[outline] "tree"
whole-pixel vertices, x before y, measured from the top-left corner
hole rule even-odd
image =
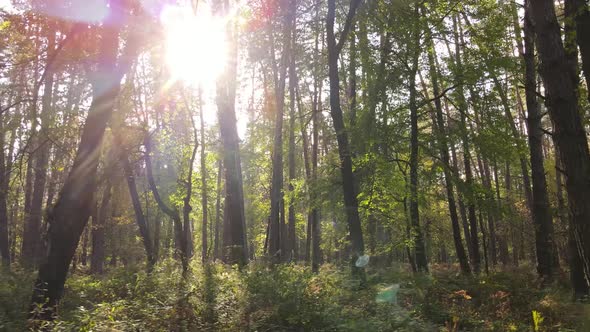
[[[358,208],[358,203],[355,185],[355,177],[352,168],[352,159],[349,141],[344,122],[340,101],[340,88],[338,66],[338,58],[351,26],[357,9],[360,4],[360,0],[351,0],[347,16],[339,40],[336,40],[334,28],[336,13],[336,7],[335,0],[328,0],[328,10],[326,22],[329,76],[330,106],[330,112],[336,134],[338,145],[338,150],[340,161],[340,167],[345,207],[352,248],[352,266],[354,274],[359,274],[362,283],[366,282],[363,268],[356,267],[355,263],[358,257],[364,255],[364,244],[362,231]]]
[[[436,116],[436,120],[433,124],[436,133],[442,162],[448,204],[453,234],[453,239],[458,260],[463,274],[470,274],[471,270],[462,240],[453,188],[453,181],[451,172],[452,166],[450,162],[449,151],[447,141],[447,132],[444,120],[441,100],[437,97],[441,94],[438,82],[438,71],[435,63],[434,54],[434,44],[430,38],[429,42],[428,53],[429,71],[434,97],[434,101]]]
[[[553,229],[553,224],[547,190],[543,160],[543,135],[541,121],[542,117],[536,94],[537,89],[536,82],[534,47],[534,32],[530,20],[530,12],[525,12],[524,33],[524,43],[525,51],[523,55],[525,68],[525,90],[528,115],[527,120],[529,135],[528,134],[532,175],[533,203],[532,214],[535,227],[536,248],[537,256],[537,270],[540,276],[548,281],[552,280],[553,274],[553,261],[554,249],[553,238],[554,234]]]
[[[283,126],[285,102],[285,91],[287,70],[290,57],[291,26],[290,9],[286,4],[279,8],[282,13],[283,38],[282,42],[283,48],[278,70],[274,75],[278,80],[275,84],[275,99],[274,108],[276,113],[275,118],[272,160],[272,178],[270,198],[270,203],[271,207],[269,221],[268,244],[268,253],[277,263],[282,257],[286,257],[287,253],[281,251],[285,249],[285,227],[281,219],[284,219],[284,214],[283,171]],[[271,47],[272,55],[274,64],[274,47]]]
[[[586,257],[590,257],[590,228],[589,224],[590,216],[590,155],[585,131],[580,116],[574,83],[575,73],[567,61],[553,2],[546,0],[528,1],[526,9],[529,13],[533,25],[540,62],[540,73],[546,89],[546,103],[554,126],[553,138],[559,152],[564,168],[571,220],[570,226],[576,249],[571,254],[573,258],[571,262],[572,279],[575,297],[580,298],[588,295],[590,289],[587,281],[590,275],[587,269],[588,263]]]
[[[455,76],[457,86],[458,110],[460,114],[461,135],[463,151],[463,160],[465,175],[465,183],[469,190],[472,190],[473,182],[473,175],[471,165],[471,154],[469,142],[467,123],[467,105],[465,98],[463,86],[464,84],[464,75],[463,71],[460,39],[459,35],[460,33],[457,27],[458,23],[458,17],[453,15],[453,22],[455,49],[455,55],[454,64],[456,69]],[[479,248],[478,231],[474,199],[473,195],[469,193],[467,207],[470,233],[471,259],[474,272],[479,274],[481,261]]]
[[[236,125],[235,102],[236,78],[237,50],[236,40],[237,34],[230,21],[226,26],[227,32],[227,39],[230,44],[226,67],[217,82],[217,94],[216,99],[221,136],[225,184],[225,192],[223,234],[223,249],[222,256],[225,263],[245,265],[249,259],[247,243],[243,196],[244,198],[239,147],[239,138]],[[220,13],[226,13],[230,10],[228,1],[223,1],[220,5]]]
[[[93,82],[93,97],[73,165],[60,193],[59,197],[49,217],[48,252],[39,268],[39,273],[34,288],[32,302],[34,307],[40,306],[45,310],[32,312],[32,317],[44,320],[54,319],[55,307],[62,296],[67,273],[78,243],[92,210],[96,188],[96,175],[101,144],[107,124],[113,111],[115,101],[120,89],[120,83],[137,51],[137,41],[133,39],[129,40],[122,52],[122,56],[118,60],[120,26],[104,24],[101,29],[101,37],[97,72],[101,74]],[[124,17],[128,17],[127,13],[117,13]]]
[[[419,156],[418,127],[418,113],[416,81],[416,73],[418,69],[418,62],[420,55],[420,39],[421,31],[419,23],[415,23],[411,40],[413,46],[408,47],[411,49],[411,62],[408,76],[409,82],[409,90],[410,128],[410,160],[409,164],[410,168],[410,204],[409,208],[410,220],[412,227],[412,232],[414,235],[414,245],[416,260],[416,267],[419,272],[428,272],[428,264],[426,256],[426,251],[419,218],[418,195],[418,160]],[[415,17],[418,18],[418,8],[416,7],[415,11],[416,13]]]
[[[105,231],[108,209],[112,194],[112,185],[110,180],[107,180],[105,186],[100,204],[96,205],[94,214],[92,216],[92,226],[91,261],[90,272],[97,274],[102,274],[103,272],[105,256]]]
[[[202,220],[202,262],[206,262],[208,258],[207,226],[208,224],[208,205],[207,166],[207,158],[205,142],[205,124],[203,115],[202,94],[199,89],[199,102],[200,132],[201,146],[200,159],[201,181],[201,198]],[[215,245],[214,250],[217,249]],[[215,253],[213,257],[216,257]],[[216,236],[217,232],[215,232]]]

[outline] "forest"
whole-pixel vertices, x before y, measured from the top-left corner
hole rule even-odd
[[[585,0],[0,0],[0,331],[590,331],[590,3]]]

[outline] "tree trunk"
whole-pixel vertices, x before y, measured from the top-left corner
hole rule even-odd
[[[320,65],[319,40],[321,35],[323,38],[323,32],[315,35],[313,60],[314,59],[313,73],[314,85],[313,89],[312,130],[311,183],[316,187],[318,176],[319,138],[320,114],[322,107],[322,79],[320,79]],[[322,255],[320,246],[321,242],[321,227],[319,209],[317,202],[317,191],[315,187],[311,189],[310,199],[311,207],[307,231],[308,240],[306,254],[308,259],[311,251],[311,259],[312,271],[316,273],[319,271],[319,267],[322,262]],[[316,30],[321,30],[319,8],[319,0],[316,3],[316,10],[315,14],[316,20]]]
[[[525,92],[527,109],[528,113],[527,120],[529,136],[528,136],[532,176],[533,203],[532,214],[535,230],[535,238],[537,262],[537,273],[544,279],[549,282],[553,279],[553,248],[554,246],[553,241],[554,235],[552,218],[547,191],[544,166],[543,161],[543,135],[541,122],[542,118],[540,108],[536,96],[536,81],[534,47],[534,33],[530,19],[530,11],[525,11],[524,34],[524,43],[525,51],[523,55],[525,68]]]
[[[220,228],[221,206],[222,183],[221,181],[222,177],[222,172],[223,168],[221,159],[218,160],[217,188],[216,200],[215,211],[215,227],[213,249],[214,253],[213,255],[214,259],[220,258],[219,253],[219,234]]]
[[[188,269],[188,255],[187,238],[184,233],[182,221],[179,213],[177,209],[168,206],[163,200],[160,195],[153,175],[153,171],[151,159],[152,149],[152,144],[150,135],[147,132],[144,139],[145,153],[146,173],[150,190],[152,193],[155,200],[162,212],[163,212],[172,220],[177,247],[179,252],[177,253],[180,257],[182,267],[185,273]]]
[[[356,10],[360,3],[360,0],[351,0],[350,8],[347,17],[343,30],[340,36],[340,40],[337,43],[334,28],[336,7],[335,0],[328,0],[328,10],[326,23],[327,31],[328,61],[329,72],[330,111],[336,135],[340,160],[340,168],[342,179],[344,202],[352,248],[352,264],[353,274],[358,275],[362,285],[366,280],[365,272],[363,267],[357,267],[355,263],[358,257],[364,255],[364,245],[362,231],[358,209],[358,201],[356,196],[355,181],[355,177],[352,168],[352,160],[348,137],[344,122],[340,99],[340,89],[338,65],[338,58],[344,41],[352,23]]]
[[[418,68],[418,62],[420,54],[420,49],[418,49],[420,29],[416,26],[412,32],[413,36],[412,40],[414,48],[412,51],[412,64],[408,75],[409,83],[409,89],[410,129],[410,181],[409,185],[410,193],[409,215],[412,228],[416,266],[418,272],[428,272],[428,266],[424,241],[419,219],[418,192],[418,160],[419,156],[418,127],[418,106],[416,100],[416,72]]]
[[[349,101],[349,118],[350,128],[354,128],[357,119],[357,76],[356,72],[357,68],[357,61],[356,40],[355,25],[353,21],[350,36],[350,48],[349,52],[350,54],[349,77],[349,91],[348,95]]]
[[[90,271],[94,274],[102,274],[104,265],[105,255],[105,231],[108,208],[111,196],[112,187],[111,182],[107,179],[100,206],[96,205],[95,212],[92,217],[92,241],[91,246],[92,246]]]
[[[575,80],[575,72],[568,62],[560,35],[560,28],[557,20],[553,1],[546,0],[527,1],[527,6],[536,35],[536,39],[540,62],[540,73],[546,88],[547,104],[554,127],[553,139],[558,147],[566,176],[566,185],[571,216],[571,225],[573,240],[577,244],[575,254],[579,256],[582,267],[577,270],[578,276],[572,275],[575,297],[580,298],[588,295],[590,288],[587,281],[590,277],[587,258],[590,257],[590,155],[586,135],[580,115],[576,93]]]
[[[452,167],[450,160],[448,148],[446,128],[443,116],[443,112],[440,98],[436,97],[440,95],[440,89],[438,83],[438,71],[434,59],[435,53],[434,44],[430,38],[430,44],[428,50],[428,57],[430,74],[430,78],[433,90],[436,115],[435,121],[433,123],[438,142],[441,158],[443,162],[443,171],[449,211],[456,254],[459,261],[462,274],[471,274],[471,269],[469,263],[461,237],[459,222],[453,189],[453,182],[451,172]]]
[[[227,40],[230,45],[229,49],[230,53],[227,60],[226,68],[217,82],[217,95],[216,99],[223,152],[223,163],[225,170],[225,192],[223,238],[223,251],[222,256],[225,263],[245,265],[249,259],[246,234],[241,167],[239,148],[239,138],[236,123],[235,102],[237,51],[237,33],[231,25],[227,24]],[[229,12],[229,5],[225,3],[226,8],[222,8],[221,12]]]
[[[587,98],[590,103],[590,12],[587,0],[565,0],[566,12],[567,19],[571,19],[573,24],[575,27],[575,41],[579,47],[582,63],[582,69],[585,78],[587,89]]]
[[[128,187],[138,227],[146,253],[147,263],[147,269],[149,273],[152,269],[156,262],[156,258],[154,254],[153,246],[153,242],[151,239],[147,221],[142,209],[140,200],[136,185],[134,173],[129,161],[128,153],[122,153],[120,160],[123,165],[124,173]]]
[[[208,257],[208,235],[207,231],[208,219],[208,197],[207,174],[207,158],[205,142],[205,126],[203,114],[203,110],[201,97],[201,93],[199,93],[199,102],[200,108],[199,112],[200,122],[200,131],[201,147],[200,156],[201,178],[201,195],[202,217],[202,252],[201,254],[203,263],[207,261]]]
[[[288,171],[289,177],[288,190],[289,188],[288,225],[288,235],[286,248],[289,250],[285,253],[287,256],[287,260],[296,260],[298,255],[295,212],[294,187],[294,182],[296,178],[295,151],[295,114],[296,100],[295,93],[297,81],[296,76],[295,60],[293,51],[296,38],[295,37],[295,20],[293,16],[292,27],[293,35],[291,41],[291,55],[289,73],[289,90],[290,98],[289,129]],[[294,3],[296,1],[290,1]]]
[[[304,258],[306,262],[310,262],[311,256],[311,230],[313,217],[312,212],[313,208],[312,206],[313,202],[311,192],[313,184],[312,179],[312,168],[310,164],[310,153],[309,140],[306,125],[306,121],[303,112],[303,106],[301,102],[301,96],[300,96],[296,80],[295,85],[295,90],[297,101],[297,108],[300,121],[300,128],[303,145],[303,159],[306,183],[309,194],[309,203],[307,214],[306,237]],[[312,113],[315,111],[317,99],[317,83],[314,82],[314,90],[312,98]],[[312,123],[313,121],[313,113],[312,115]]]
[[[198,131],[193,116],[189,112],[188,116],[192,125],[194,138],[192,153],[188,165],[188,173],[186,182],[186,192],[183,201],[183,237],[185,240],[185,253],[188,261],[193,255],[194,248],[193,237],[193,226],[190,217],[190,213],[192,210],[190,203],[192,195],[193,186],[192,182],[193,168],[198,148]],[[203,226],[202,232],[204,233],[205,255],[206,257],[206,249],[207,229],[206,222]],[[200,91],[199,94],[199,106],[202,102]],[[200,113],[203,111],[200,108]]]
[[[43,89],[41,121],[41,129],[33,139],[37,143],[36,150],[32,153],[34,173],[33,189],[30,204],[30,209],[25,222],[25,230],[23,234],[23,264],[27,267],[37,267],[42,256],[43,246],[41,238],[41,228],[43,213],[43,201],[46,185],[50,148],[51,144],[47,137],[52,120],[52,101],[54,78],[52,66],[48,63],[45,68],[45,77]],[[55,33],[51,31],[47,35],[48,43],[47,50],[48,58],[54,52],[55,44]],[[35,115],[32,125],[37,128],[38,123]]]
[[[9,267],[11,262],[10,249],[9,224],[7,202],[9,186],[9,174],[5,160],[5,135],[3,114],[0,112],[0,188],[0,254],[2,261],[2,266]]]
[[[61,191],[57,201],[48,220],[49,224],[48,241],[48,253],[40,267],[32,298],[32,308],[41,307],[45,309],[41,313],[37,310],[31,311],[32,318],[43,320],[53,320],[55,311],[55,307],[62,296],[67,273],[83,230],[86,225],[94,203],[94,193],[96,189],[96,176],[102,140],[108,122],[112,113],[115,100],[120,92],[120,82],[128,67],[131,55],[135,54],[135,42],[129,41],[122,54],[122,63],[117,64],[117,58],[119,39],[119,32],[117,27],[106,25],[102,27],[103,35],[100,44],[99,65],[100,79],[94,80],[92,100],[73,165]]]
[[[463,154],[467,191],[471,193],[473,189],[473,176],[471,166],[471,156],[468,137],[466,120],[467,114],[467,106],[463,90],[464,81],[463,78],[463,71],[461,57],[461,45],[459,42],[459,33],[457,29],[457,17],[453,15],[453,22],[455,45],[455,53],[456,79],[458,86],[457,91],[458,99],[458,105],[461,121],[461,132],[463,144]],[[467,203],[468,217],[470,229],[471,248],[471,258],[474,273],[479,273],[481,260],[480,256],[476,215],[473,195],[469,194]]]
[[[286,239],[282,238],[284,232],[281,221],[281,203],[283,199],[283,127],[285,96],[286,77],[288,64],[290,58],[291,52],[289,44],[291,43],[291,26],[290,11],[285,2],[279,9],[282,14],[283,38],[282,44],[283,50],[278,71],[274,76],[279,78],[275,85],[275,101],[274,106],[275,116],[274,134],[272,158],[272,178],[270,198],[271,209],[269,223],[268,254],[273,257],[273,261],[277,262],[288,253],[281,252],[281,249],[285,249]]]

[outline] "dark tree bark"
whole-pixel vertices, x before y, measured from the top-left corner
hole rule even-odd
[[[222,181],[222,169],[223,171],[222,162],[221,158],[218,162],[217,185],[217,189],[215,209],[215,225],[213,249],[214,254],[213,255],[214,259],[220,258],[219,253],[219,233],[220,229],[221,207],[221,202],[222,184],[221,179]]]
[[[317,273],[322,262],[322,253],[320,245],[322,238],[322,233],[320,219],[320,210],[316,201],[318,196],[314,187],[311,193],[311,202],[312,206],[311,211],[311,225],[307,224],[309,229],[310,225],[312,231],[308,231],[308,237],[311,237],[311,267],[312,271]],[[314,93],[315,97],[312,113],[312,121],[313,131],[312,136],[313,140],[311,150],[311,178],[313,184],[317,183],[318,175],[319,140],[319,115],[321,107],[321,101],[322,97],[321,88],[321,83],[316,83],[316,93]]]
[[[94,274],[102,274],[105,260],[105,228],[108,224],[106,222],[111,195],[112,188],[111,181],[107,179],[100,206],[95,206],[95,212],[92,217],[92,241],[91,262],[90,271]]]
[[[410,45],[412,61],[408,75],[409,83],[410,136],[410,183],[409,181],[410,197],[409,212],[412,229],[416,266],[418,272],[428,272],[428,262],[427,262],[425,245],[419,218],[418,193],[418,160],[419,156],[418,127],[418,106],[416,100],[417,91],[416,88],[416,75],[420,53],[419,42],[421,28],[414,27],[412,42],[413,48]],[[416,17],[418,13],[416,8]]]
[[[132,203],[136,220],[142,240],[146,254],[147,262],[147,269],[149,273],[156,263],[156,257],[153,248],[153,242],[151,238],[146,218],[143,212],[135,180],[133,169],[129,161],[128,153],[122,153],[120,160],[123,166],[123,169]]]
[[[289,95],[290,101],[289,110],[289,139],[288,162],[288,173],[289,179],[288,188],[290,195],[288,210],[288,236],[286,246],[285,246],[288,250],[285,254],[287,255],[286,260],[296,260],[298,256],[295,213],[295,201],[293,196],[294,188],[293,184],[296,178],[295,151],[295,118],[296,98],[295,93],[297,83],[295,61],[293,49],[295,44],[295,19],[293,15],[291,26],[292,33],[291,46],[291,56],[289,68]],[[295,3],[295,1],[290,2]]]
[[[186,242],[185,243],[186,248],[185,252],[188,259],[192,257],[194,253],[193,232],[192,233],[193,227],[190,217],[190,213],[192,210],[190,203],[192,195],[193,186],[192,182],[193,170],[193,166],[195,161],[198,148],[198,131],[193,116],[189,112],[188,116],[192,125],[194,138],[192,153],[188,165],[188,173],[185,188],[186,192],[183,201],[183,236]],[[204,232],[204,244],[206,245],[207,233],[206,222],[203,226],[202,232]],[[199,96],[199,106],[202,103],[201,96]],[[206,256],[206,247],[205,247],[204,251]],[[200,112],[202,112],[201,108]]]
[[[243,195],[243,186],[239,147],[239,138],[236,124],[235,101],[236,79],[237,47],[237,33],[229,23],[227,29],[227,39],[230,44],[230,53],[225,70],[217,82],[217,95],[216,99],[223,152],[223,160],[225,184],[224,222],[223,229],[223,249],[222,256],[225,263],[245,265],[249,259],[246,232]],[[221,11],[229,12],[229,5],[226,1]]]
[[[90,235],[89,232],[89,228],[87,225],[84,230],[82,238],[82,250],[80,254],[80,264],[85,267],[87,265],[88,251],[88,244]]]
[[[531,189],[531,182],[528,170],[528,165],[526,155],[524,152],[524,143],[521,132],[517,128],[512,114],[508,97],[504,88],[498,79],[498,78],[493,69],[488,70],[495,87],[498,92],[507,122],[518,147],[519,147],[519,159],[523,183],[523,187],[529,213],[532,213],[533,203],[533,195]],[[520,27],[516,21],[515,24],[515,31],[518,53],[523,55],[523,48],[520,33]],[[466,24],[469,28],[471,34],[479,34],[472,26],[468,17],[463,11],[462,16]],[[461,34],[461,41],[463,45],[465,43]]]
[[[47,137],[52,119],[52,101],[54,78],[53,69],[49,62],[45,68],[43,90],[41,119],[42,117],[41,129],[33,139],[37,144],[35,152],[31,154],[30,158],[33,158],[34,178],[32,193],[30,197],[30,209],[26,219],[23,235],[23,249],[22,253],[23,265],[27,267],[36,267],[41,260],[43,247],[41,237],[43,210],[43,200],[45,191],[50,150],[51,145]],[[55,32],[51,31],[47,35],[48,43],[47,50],[48,58],[53,55],[55,46]],[[31,123],[34,128],[38,127],[37,115]]]
[[[438,73],[434,57],[434,44],[431,39],[428,51],[428,56],[430,75],[433,91],[435,97],[434,104],[435,105],[436,117],[433,123],[437,137],[441,158],[443,162],[443,170],[445,181],[445,185],[453,235],[455,249],[462,273],[465,274],[470,274],[471,270],[462,240],[454,194],[453,189],[453,181],[451,172],[452,168],[449,155],[448,148],[446,127],[443,116],[443,112],[440,98],[436,98],[440,93],[440,89],[438,83]]]
[[[94,203],[94,194],[97,184],[96,176],[100,149],[106,126],[111,116],[120,88],[120,81],[127,70],[137,47],[136,42],[132,40],[128,41],[120,61],[117,65],[117,59],[119,40],[119,28],[115,25],[105,24],[102,28],[102,37],[100,42],[99,61],[98,71],[102,74],[93,83],[93,97],[73,165],[60,193],[58,200],[49,217],[48,246],[48,252],[41,265],[32,296],[32,308],[41,307],[45,309],[40,312],[36,310],[31,311],[31,317],[41,320],[50,320],[54,318],[55,307],[62,296],[67,273],[83,230],[86,225]]]
[[[330,111],[337,139],[344,198],[344,205],[346,213],[352,248],[352,264],[353,274],[357,274],[361,281],[361,285],[365,283],[365,277],[364,268],[355,266],[356,259],[364,254],[364,244],[362,231],[358,209],[358,203],[355,186],[355,178],[352,168],[352,157],[347,133],[344,122],[340,99],[340,89],[338,65],[338,58],[344,42],[352,25],[356,10],[360,4],[360,0],[351,0],[349,10],[339,39],[337,42],[334,28],[336,9],[335,0],[328,0],[328,10],[326,22],[327,34],[327,40],[330,93]]]
[[[459,32],[457,28],[457,17],[453,15],[453,22],[455,45],[455,55],[456,77],[458,101],[458,110],[460,114],[461,133],[462,139],[464,168],[466,178],[465,183],[468,192],[473,191],[473,175],[471,167],[471,156],[466,122],[467,114],[467,104],[465,100],[463,87],[464,83],[464,76],[461,55],[461,45],[459,42]],[[480,266],[481,262],[479,246],[477,220],[475,209],[474,197],[470,194],[467,198],[467,207],[471,244],[471,257],[473,270],[476,274],[480,272]]]
[[[157,210],[154,222],[153,246],[153,251],[155,258],[156,261],[158,261],[160,257],[161,253],[160,249],[161,245],[161,226],[162,228],[161,211]]]
[[[311,192],[313,183],[312,180],[312,173],[310,159],[310,144],[306,124],[306,120],[303,114],[303,107],[296,80],[295,85],[295,91],[297,102],[297,110],[300,123],[300,132],[303,144],[303,159],[306,183],[309,194],[309,199],[310,205],[308,208],[307,214],[306,237],[304,258],[306,262],[309,262],[311,257],[311,230],[313,217],[312,212],[313,208],[311,203],[313,202]],[[316,95],[317,91],[314,91],[312,98],[312,122],[313,120],[313,114],[317,97]],[[314,82],[314,90],[316,90],[317,86],[316,82]]]
[[[349,77],[349,91],[348,95],[349,101],[349,120],[350,126],[352,129],[356,125],[357,111],[357,76],[356,72],[357,68],[357,61],[356,40],[355,25],[353,21],[351,28],[350,39],[350,48],[349,52],[350,54]]]
[[[281,235],[285,234],[283,223],[281,221],[281,204],[283,201],[283,187],[284,183],[283,174],[283,130],[286,78],[288,65],[291,55],[291,16],[289,3],[295,1],[291,0],[288,2],[284,2],[280,9],[282,14],[283,38],[282,42],[283,50],[279,65],[278,72],[274,75],[279,79],[275,84],[275,100],[274,104],[275,118],[272,160],[272,178],[270,198],[271,209],[269,223],[268,254],[273,257],[273,261],[277,262],[282,258],[289,254],[280,250],[286,248],[287,240]]]
[[[566,37],[566,39],[570,38],[574,39],[574,48],[576,43],[579,48],[582,62],[582,72],[583,70],[588,92],[587,98],[590,103],[590,11],[588,5],[588,0],[564,0],[567,19],[571,20],[570,24],[574,25],[574,33]]]
[[[149,133],[146,133],[144,140],[145,152],[146,173],[149,187],[156,202],[161,211],[165,213],[172,221],[175,235],[175,240],[177,244],[178,252],[184,272],[188,271],[188,254],[187,237],[184,232],[181,217],[177,209],[170,207],[165,203],[160,195],[153,175],[153,171],[151,159],[152,149],[152,141]]]
[[[7,202],[9,186],[9,171],[6,166],[5,155],[5,135],[3,114],[0,112],[0,254],[2,261],[2,265],[6,267],[10,266],[11,261],[10,248],[9,226]],[[8,148],[12,150],[12,147]]]
[[[26,165],[25,181],[24,196],[24,210],[23,216],[26,221],[30,220],[31,203],[32,199],[34,174],[33,171],[33,165],[34,161],[33,158],[28,158]],[[40,240],[34,240],[31,234],[31,227],[25,225],[22,233],[21,250],[20,255],[21,265],[31,267],[35,248],[32,246]],[[25,241],[24,238],[31,239]]]
[[[560,28],[557,20],[553,1],[547,0],[527,1],[527,8],[535,31],[536,41],[540,62],[540,73],[545,85],[547,98],[546,102],[554,127],[553,138],[558,148],[564,167],[571,219],[572,236],[577,248],[574,253],[579,257],[583,268],[577,269],[578,275],[572,275],[575,297],[580,298],[588,295],[590,289],[588,282],[590,275],[587,258],[590,254],[590,155],[585,131],[581,120],[575,86],[575,72],[567,60],[560,34]]]
[[[524,34],[524,44],[525,50],[523,56],[525,68],[525,92],[528,115],[527,117],[529,146],[532,175],[533,204],[532,215],[535,228],[535,239],[537,262],[537,271],[540,276],[547,281],[551,281],[553,277],[553,249],[554,245],[553,241],[554,237],[553,225],[546,185],[545,172],[543,161],[543,134],[541,121],[542,117],[536,94],[536,82],[534,46],[534,33],[530,19],[530,11],[525,11]]]
[[[200,122],[200,134],[201,146],[200,157],[201,179],[201,197],[202,219],[202,254],[201,252],[202,262],[206,262],[208,258],[208,235],[207,231],[208,219],[208,196],[207,173],[207,157],[205,143],[205,127],[201,97],[201,93],[199,91],[199,102],[200,108],[199,112]]]
[[[312,131],[311,182],[315,187],[318,177],[319,138],[320,114],[322,107],[322,79],[320,79],[320,61],[319,44],[320,38],[323,38],[323,32],[315,34],[313,60],[314,58],[313,74],[314,84],[313,82],[312,119]],[[307,232],[307,243],[306,258],[311,258],[312,271],[316,273],[319,271],[319,267],[322,262],[322,254],[320,246],[321,240],[321,227],[319,209],[317,202],[317,191],[313,187],[310,194],[311,208]],[[320,30],[319,0],[316,3],[316,10],[315,14],[316,20],[316,30]]]

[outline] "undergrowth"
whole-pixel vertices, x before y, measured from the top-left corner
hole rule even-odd
[[[324,265],[317,275],[301,265],[270,266],[260,263],[253,263],[241,270],[219,264],[200,265],[194,264],[187,278],[183,279],[177,264],[172,261],[163,261],[149,275],[138,267],[113,269],[103,276],[92,276],[78,271],[68,279],[64,300],[60,306],[59,319],[49,328],[54,331],[531,331],[536,327],[538,331],[590,331],[590,313],[588,305],[571,303],[567,288],[557,285],[543,290],[535,284],[535,275],[526,269],[477,277],[462,277],[446,269],[436,267],[431,275],[414,276],[399,268],[368,270],[367,286],[361,287],[351,278],[347,269],[332,265]],[[27,327],[26,317],[34,275],[21,270],[0,273],[0,331],[25,331]]]

